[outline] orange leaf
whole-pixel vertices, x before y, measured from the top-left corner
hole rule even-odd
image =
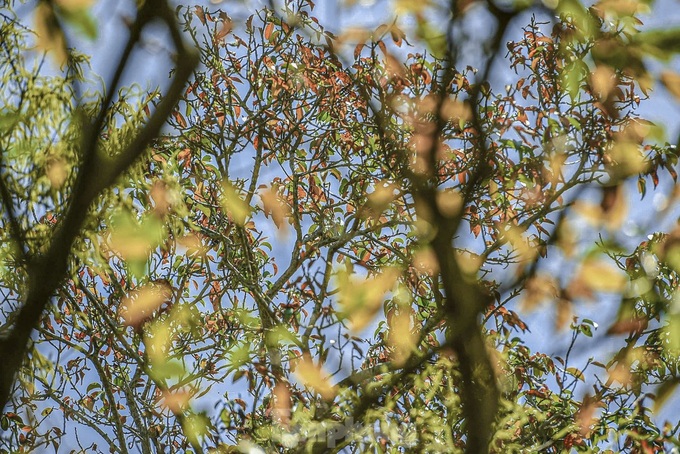
[[[674,72],[670,71],[663,71],[660,78],[663,84],[670,93],[678,100],[680,100],[680,75]]]
[[[308,355],[306,355],[297,362],[294,373],[305,385],[311,387],[325,399],[328,400],[333,400],[338,390],[330,382],[327,374],[320,365],[316,365]]]
[[[263,204],[264,213],[266,217],[271,216],[278,230],[287,225],[283,222],[291,213],[290,207],[281,200],[277,192],[272,188],[266,188],[259,193],[261,199]]]
[[[291,411],[291,395],[290,391],[285,383],[278,383],[273,390],[274,398],[274,419],[277,420],[285,427],[289,426]]]
[[[264,38],[268,40],[269,40],[272,34],[274,28],[274,24],[270,22],[271,23],[268,23],[264,30]]]
[[[167,390],[161,391],[162,402],[162,406],[169,409],[172,413],[176,414],[182,412],[186,408],[191,396],[187,391],[181,390],[174,392]]]
[[[144,322],[150,318],[154,311],[170,298],[172,294],[172,290],[169,285],[162,283],[153,283],[145,286],[133,292],[122,300],[120,312],[125,326],[139,327]]]
[[[178,124],[181,128],[185,128],[187,127],[187,123],[183,116],[177,111],[174,111],[173,114],[174,119],[176,120]]]

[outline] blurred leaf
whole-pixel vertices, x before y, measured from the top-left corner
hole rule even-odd
[[[62,30],[58,22],[51,4],[47,2],[40,2],[35,9],[35,32],[37,36],[37,48],[46,52],[50,52],[59,66],[63,66],[67,60],[66,46]]]
[[[72,25],[80,32],[90,40],[95,40],[98,35],[98,25],[96,20],[87,7],[66,8],[63,15],[67,22]],[[73,0],[68,3],[91,3],[86,1]],[[65,2],[65,0],[61,0],[60,4]]]
[[[353,276],[342,268],[336,275],[339,293],[339,302],[344,315],[350,320],[352,331],[359,332],[368,325],[382,306],[385,294],[394,287],[401,273],[399,269],[390,267],[382,270],[374,277],[364,278]]]
[[[295,375],[307,386],[311,387],[325,399],[328,400],[333,400],[337,392],[336,387],[330,383],[328,375],[322,368],[320,365],[316,365],[309,356],[304,356],[295,364]]]
[[[625,274],[616,268],[611,264],[601,259],[587,258],[582,262],[577,274],[576,279],[580,280],[593,291],[608,292],[621,292],[625,287],[628,280]]]
[[[639,44],[644,45],[644,50],[657,58],[668,59],[675,53],[680,52],[680,28],[671,28],[667,29],[648,30],[635,34],[632,39],[632,43]]]
[[[204,414],[190,414],[184,418],[182,426],[184,433],[189,441],[194,445],[200,445],[202,438],[207,436],[210,425],[210,421]]]
[[[680,76],[678,73],[671,71],[663,71],[661,74],[660,79],[663,84],[670,93],[678,100],[680,100]]]
[[[403,311],[394,316],[388,317],[389,329],[389,334],[388,341],[393,350],[393,359],[398,367],[406,363],[416,347],[416,343],[419,337],[418,331],[412,328],[412,318],[409,312]]]
[[[227,212],[233,222],[242,227],[244,226],[247,218],[251,212],[251,207],[241,198],[240,193],[230,182],[226,181],[223,185],[223,193],[221,201],[224,208]]]
[[[274,419],[285,427],[289,425],[291,414],[291,393],[286,383],[278,382],[273,391],[274,403]]]
[[[139,327],[144,321],[148,320],[156,309],[157,309],[172,296],[172,290],[168,285],[162,284],[150,284],[136,290],[122,300],[120,312],[123,318],[125,326]]]
[[[676,378],[666,381],[657,387],[655,392],[656,396],[653,407],[653,412],[658,414],[658,413],[669,399],[671,398],[677,387],[680,383],[680,379]]]
[[[161,402],[162,406],[170,410],[172,413],[176,414],[180,413],[186,409],[191,399],[191,395],[189,392],[180,389],[175,391],[165,390],[161,392]]]
[[[150,373],[154,379],[163,382],[169,379],[180,379],[185,376],[186,376],[187,372],[183,364],[177,360],[164,360],[158,362],[152,366]],[[179,399],[180,395],[175,398]]]

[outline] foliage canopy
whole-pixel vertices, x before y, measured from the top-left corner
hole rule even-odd
[[[69,45],[70,28],[96,33],[86,2],[61,1],[37,5],[35,33],[10,8],[0,16],[4,62],[0,69],[0,192],[3,204],[0,253],[2,404],[0,448],[10,453],[52,448],[80,452],[514,452],[661,452],[679,444],[677,421],[664,421],[663,405],[678,384],[680,227],[666,222],[667,233],[641,227],[634,237],[622,233],[638,194],[663,194],[667,201],[657,218],[674,216],[677,149],[666,141],[664,128],[641,117],[640,108],[656,80],[678,97],[679,74],[649,71],[649,58],[669,61],[680,48],[680,29],[647,30],[638,18],[649,2],[599,2],[588,10],[577,1],[544,2],[534,7],[521,2],[391,3],[402,19],[370,30],[352,28],[331,33],[315,18],[312,0],[288,0],[245,15],[193,6],[178,8],[179,20],[163,0],[145,1],[129,26],[129,41],[109,83],[94,91],[87,59]],[[167,26],[175,51],[169,89],[149,90],[120,83],[145,26],[159,19]],[[465,36],[482,8],[496,23],[475,66],[463,64],[474,41]],[[593,306],[615,301],[619,313],[599,331],[597,322],[576,316],[589,300]],[[528,328],[570,340],[559,355],[530,339]],[[554,310],[554,327],[530,326],[531,312]],[[55,57],[63,71],[46,69],[33,46]],[[583,339],[616,345],[612,354]]]

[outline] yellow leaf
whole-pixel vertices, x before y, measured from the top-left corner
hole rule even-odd
[[[533,309],[541,303],[547,300],[551,300],[557,298],[558,294],[558,284],[553,277],[548,275],[539,273],[534,276],[527,281],[524,292],[522,294],[523,298],[521,304],[521,309],[525,311],[529,311]]]
[[[674,72],[670,71],[663,71],[661,75],[660,79],[662,83],[665,87],[676,99],[680,101],[680,75]]]
[[[552,140],[554,148],[558,151],[550,157],[550,161],[549,165],[550,171],[550,184],[555,186],[563,179],[562,174],[562,170],[565,164],[567,158],[567,154],[562,152],[564,148],[564,144],[561,144],[560,138],[562,138],[565,136],[558,136]]]
[[[626,190],[622,185],[615,185],[617,186],[603,187],[602,190],[603,195],[600,206],[604,223],[610,230],[620,229],[627,216],[629,204],[627,203]]]
[[[616,176],[624,177],[644,172],[648,168],[649,163],[645,161],[644,156],[641,151],[640,145],[636,142],[627,140],[623,137],[614,141],[613,146],[610,151],[610,155],[615,164],[613,168],[616,172]]]
[[[205,256],[207,252],[208,248],[203,244],[199,236],[195,234],[189,234],[185,236],[177,239],[176,241],[178,245],[187,249],[186,253],[190,256],[193,255]]]
[[[562,298],[557,300],[556,311],[555,328],[558,330],[562,330],[569,322],[573,318],[572,304],[569,300]]]
[[[656,396],[653,408],[654,413],[658,413],[666,402],[672,397],[677,388],[680,383],[680,380],[677,378],[672,378],[664,382],[656,388]]]
[[[395,286],[402,271],[395,268],[386,268],[373,278],[358,278],[343,270],[337,274],[339,289],[339,302],[343,309],[344,314],[349,318],[352,330],[358,332],[365,328],[373,319],[375,315],[382,306],[385,294]]]
[[[597,422],[596,411],[598,407],[602,407],[602,404],[595,398],[586,395],[583,400],[582,404],[576,415],[576,422],[579,427],[580,434],[585,437],[589,437],[592,430],[592,426]]]
[[[48,160],[45,171],[48,178],[50,182],[50,186],[55,189],[59,189],[63,185],[66,180],[68,176],[68,170],[66,165],[64,161],[58,158],[53,158]]]
[[[446,99],[443,104],[442,107],[441,115],[445,118],[457,125],[463,124],[472,118],[472,111],[469,105],[463,102],[456,100]]]
[[[434,276],[439,272],[439,265],[434,251],[430,248],[426,247],[415,252],[412,258],[412,262],[413,266],[419,273]]]
[[[588,258],[582,262],[576,278],[581,281],[593,291],[608,292],[620,292],[625,288],[628,280],[625,274],[611,264],[601,259],[596,259]]]
[[[35,32],[37,36],[37,48],[48,52],[53,51],[52,55],[59,66],[63,66],[67,61],[66,47],[63,32],[59,26],[51,4],[47,2],[40,2],[35,9]]]
[[[451,218],[459,214],[462,207],[463,201],[459,192],[454,189],[449,189],[436,192],[436,203],[438,208],[442,215]]]
[[[182,427],[183,431],[190,443],[197,445],[202,444],[202,440],[207,434],[210,422],[204,414],[188,414],[182,421]]]
[[[609,376],[609,380],[618,382],[624,386],[626,386],[631,383],[632,375],[630,370],[630,366],[626,361],[617,363],[617,365],[607,370]]]
[[[89,8],[94,2],[94,0],[56,0],[56,3],[62,8],[69,11],[74,11],[83,10]]]
[[[305,355],[296,364],[294,373],[305,385],[312,388],[326,400],[332,400],[337,393],[336,387],[330,383],[328,375],[320,365],[316,365],[309,356]]]
[[[407,0],[393,0],[393,10],[398,14],[422,14],[425,9],[431,4],[431,0],[423,0],[419,1]]]
[[[595,226],[599,226],[603,220],[601,207],[597,204],[586,201],[578,200],[573,204],[573,210],[583,218],[590,224]]]
[[[418,331],[411,328],[412,320],[409,312],[403,311],[398,314],[393,316],[389,320],[390,329],[388,341],[393,350],[392,357],[397,366],[402,366],[409,358],[416,347],[418,339]]]
[[[242,227],[245,225],[246,219],[251,214],[251,208],[241,197],[238,190],[228,181],[223,184],[223,193],[221,201],[224,208],[233,222]]]
[[[482,260],[480,256],[474,253],[468,251],[460,250],[456,250],[454,253],[455,258],[459,266],[464,273],[468,275],[475,275],[479,270],[482,264]]]
[[[613,70],[608,65],[599,65],[590,77],[591,81],[590,81],[595,95],[599,97],[599,99],[604,100],[608,98],[610,94],[617,84],[617,79]]]
[[[155,366],[161,366],[167,361],[167,354],[171,345],[172,339],[170,324],[166,321],[158,323],[152,323],[150,327],[145,331],[144,341],[145,347],[145,351],[150,360],[151,364]]]
[[[395,199],[396,186],[386,181],[383,181],[376,184],[374,191],[368,195],[368,198],[366,207],[370,212],[371,215],[377,218]]]
[[[502,233],[504,239],[508,242],[512,249],[519,257],[520,262],[524,263],[532,261],[536,256],[538,252],[538,249],[529,244],[528,238],[525,237],[522,229],[510,223],[508,223],[499,226],[499,229]]]
[[[154,211],[161,217],[168,213],[171,207],[171,203],[172,197],[168,190],[167,184],[161,180],[157,180],[152,184],[149,195],[154,204]]]

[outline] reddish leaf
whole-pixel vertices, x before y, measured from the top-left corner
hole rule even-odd
[[[176,120],[178,124],[181,128],[185,128],[187,127],[187,123],[183,116],[177,111],[174,111],[173,114],[174,119]]]
[[[268,23],[264,30],[264,38],[268,40],[270,40],[274,28],[274,24],[270,22],[271,23]]]
[[[361,52],[363,49],[365,45],[364,43],[359,43],[356,47],[354,51],[354,58],[357,59],[358,59],[361,54]]]

